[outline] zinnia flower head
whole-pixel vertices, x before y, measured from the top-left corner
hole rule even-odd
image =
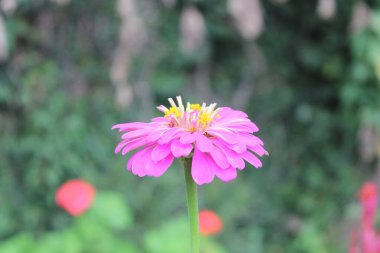
[[[199,226],[200,234],[204,236],[216,235],[216,234],[220,233],[223,229],[223,223],[221,219],[214,211],[205,209],[206,210],[202,210],[199,214]]]
[[[179,95],[176,103],[169,97],[170,109],[162,105],[157,107],[164,115],[153,119],[148,123],[138,122],[117,124],[111,128],[124,133],[121,137],[122,141],[117,145],[115,152],[124,155],[133,150],[140,148],[129,160],[127,164],[127,170],[140,177],[147,176],[159,177],[164,174],[175,158],[192,158],[192,166],[191,171],[194,181],[199,185],[211,182],[215,176],[225,182],[235,179],[237,175],[237,171],[245,168],[245,160],[257,168],[263,166],[257,156],[268,155],[267,151],[263,147],[264,143],[259,138],[252,134],[260,129],[249,120],[247,114],[241,111],[235,110],[228,107],[216,108],[216,103],[206,106],[206,104],[193,104],[187,103],[185,108]]]
[[[95,188],[91,184],[79,179],[72,179],[60,186],[56,192],[55,198],[57,205],[67,211],[70,215],[74,216],[78,216],[84,213],[87,209],[91,207],[95,196]]]

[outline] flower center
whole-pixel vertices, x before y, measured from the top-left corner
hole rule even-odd
[[[183,104],[180,96],[177,96],[177,106],[172,98],[169,98],[169,102],[171,106],[169,109],[162,105],[156,108],[164,113],[164,117],[168,120],[168,124],[173,127],[181,127],[186,129],[191,132],[204,131],[212,124],[220,109],[216,109],[216,103],[210,104],[208,107],[204,102],[202,105],[198,104],[193,104],[187,103],[185,108]]]

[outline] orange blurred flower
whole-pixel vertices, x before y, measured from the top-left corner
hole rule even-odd
[[[377,188],[376,184],[375,184],[371,182],[368,182],[364,183],[359,192],[359,199],[362,201],[366,201],[375,198],[377,198]]]
[[[199,214],[199,224],[200,234],[204,236],[215,235],[219,233],[223,230],[223,223],[220,217],[214,212],[210,210],[204,209],[206,210],[202,210]]]
[[[66,211],[73,216],[78,216],[82,214],[92,205],[96,192],[94,187],[89,183],[80,179],[73,179],[68,181],[59,187],[57,191],[56,190],[55,200],[58,206],[62,208]]]

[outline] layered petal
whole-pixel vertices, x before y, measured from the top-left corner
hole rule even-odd
[[[170,142],[169,144],[157,145],[154,147],[151,153],[151,159],[156,162],[161,160],[167,157],[170,153],[171,152],[170,147]]]
[[[162,135],[160,138],[159,143],[163,144],[171,141],[180,135],[184,132],[183,129],[179,128],[171,128],[163,134]]]
[[[125,131],[129,131],[137,129],[140,129],[145,127],[148,126],[149,123],[139,122],[135,122],[131,123],[125,123],[117,124],[112,127],[112,130],[117,129],[119,129],[119,132]]]
[[[214,169],[216,175],[221,181],[226,182],[236,179],[237,175],[237,169],[232,167],[230,167],[227,169],[222,169],[218,167],[216,167],[215,170]]]
[[[236,144],[238,141],[238,135],[228,129],[222,128],[213,127],[208,130],[207,133],[208,134],[212,136],[216,137],[230,144]]]
[[[229,168],[230,167],[230,163],[229,163],[227,158],[225,154],[223,153],[219,147],[215,146],[211,152],[210,153],[211,156],[215,162],[220,168],[225,169]]]
[[[172,155],[168,155],[167,157],[159,161],[157,161],[149,160],[146,165],[145,170],[147,175],[155,177],[159,177],[163,175],[173,162],[174,158]]]
[[[209,162],[209,158],[207,154],[202,152],[196,147],[194,149],[194,153],[192,161],[192,166],[191,173],[194,180],[198,185],[203,185],[201,184],[209,183],[213,180],[215,175],[214,171]]]
[[[268,155],[268,152],[259,144],[255,146],[250,148],[249,149],[254,152],[261,157],[261,156],[266,155]]]
[[[178,139],[176,140],[174,140],[171,144],[171,152],[173,155],[173,156],[177,158],[182,157],[186,157],[190,154],[193,149],[193,145],[191,144],[185,144],[181,143]]]
[[[202,152],[208,152],[212,151],[213,147],[213,143],[201,133],[200,132],[197,136],[196,143],[197,148]]]
[[[262,167],[262,163],[255,155],[248,151],[247,151],[242,154],[242,157],[256,168],[258,168]]]
[[[188,132],[186,133],[184,133],[180,138],[180,142],[184,144],[194,143],[197,138],[197,134],[192,133]]]
[[[150,143],[149,141],[144,138],[138,138],[140,139],[136,139],[129,142],[128,143],[122,150],[122,155],[124,155],[129,152],[135,149],[139,148],[143,146],[145,146]]]
[[[132,164],[131,169],[132,167],[132,173],[141,177],[145,176],[146,174],[145,168],[147,163],[149,162],[152,149],[150,146],[149,148],[145,148],[139,151],[134,155]]]
[[[217,141],[215,140],[214,142],[222,151],[225,155],[230,165],[235,168],[244,169],[245,165],[244,161],[239,154],[229,148],[223,144],[221,143],[223,142]]]

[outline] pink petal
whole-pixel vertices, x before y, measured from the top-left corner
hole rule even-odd
[[[132,166],[133,164],[134,158],[137,153],[133,154],[135,155],[132,155],[128,161],[127,165],[126,166],[127,171],[131,171]]]
[[[223,127],[230,128],[234,127],[238,128],[241,127],[245,128],[245,131],[251,131],[258,130],[251,124],[255,124],[247,118],[230,118],[222,121],[216,121],[214,124],[214,126],[219,127]]]
[[[171,144],[171,151],[175,158],[183,157],[187,157],[193,149],[193,145],[191,144],[183,144],[178,140],[174,140]]]
[[[156,117],[152,119],[152,122],[167,123],[168,121],[166,118],[162,117]]]
[[[157,145],[157,146],[153,148],[151,155],[151,159],[154,161],[159,161],[163,159],[169,155],[170,151],[170,144],[166,144],[162,145]]]
[[[208,152],[212,151],[213,147],[213,145],[211,141],[201,133],[198,133],[197,136],[196,145],[199,150],[203,152]]]
[[[257,144],[264,145],[263,141],[259,138],[256,136],[249,134],[240,134],[239,137],[240,141],[244,142],[248,147],[253,147],[257,145]]]
[[[251,122],[247,125],[251,128],[252,133],[253,132],[258,132],[259,130],[259,129],[255,123]]]
[[[237,173],[236,168],[230,167],[227,169],[223,169],[219,167],[213,159],[208,159],[208,161],[213,170],[215,174],[221,181],[226,182],[234,179],[237,177]]]
[[[218,146],[222,151],[225,155],[228,161],[232,167],[242,169],[246,166],[245,165],[244,160],[239,156],[242,156],[236,153],[236,152],[232,150],[228,147],[222,144],[222,142],[218,140],[214,140],[214,143],[218,145]]]
[[[137,139],[130,142],[124,147],[122,151],[122,155],[124,155],[129,152],[140,147],[145,145],[149,143],[145,138],[139,138],[141,139]]]
[[[266,155],[268,155],[268,153],[261,145],[257,145],[254,147],[249,149],[251,150],[261,157],[261,156]]]
[[[180,128],[172,128],[164,133],[161,137],[159,141],[160,145],[161,144],[167,143],[171,141],[175,138],[179,136],[180,134],[184,132],[184,130]]]
[[[259,168],[263,165],[262,164],[261,162],[255,155],[248,151],[246,151],[246,152],[242,154],[242,157],[254,166],[254,167]]]
[[[195,142],[195,141],[197,137],[197,135],[192,133],[186,133],[182,135],[180,139],[180,142],[184,144],[187,144]]]
[[[243,118],[243,119],[248,117],[248,115],[242,111],[234,110],[228,107],[222,107],[220,112],[217,114],[220,116],[215,119],[218,121],[224,121],[233,119],[238,118]]]
[[[252,133],[257,131],[254,131],[250,128],[246,126],[229,126],[225,127],[232,131],[241,132]]]
[[[150,160],[151,150],[153,149],[149,148],[145,148],[136,153],[134,156],[132,164],[132,173],[141,177],[145,176],[146,174],[145,167],[149,160]]]
[[[214,170],[216,175],[221,181],[226,182],[236,179],[237,175],[237,171],[236,168],[230,167],[227,169],[222,169],[218,167],[215,167]]]
[[[210,154],[213,159],[217,164],[217,165],[223,169],[226,169],[230,167],[230,165],[226,157],[223,152],[222,152],[218,146],[215,146],[211,152],[210,153]]]
[[[168,128],[162,128],[158,129],[154,131],[153,131],[146,136],[146,139],[149,141],[155,142],[156,141],[167,131],[171,129]]]
[[[374,253],[376,252],[377,244],[376,239],[376,234],[373,228],[369,227],[364,227],[362,232],[363,240],[363,253]]]
[[[240,142],[238,143],[234,145],[233,144],[232,150],[233,150],[238,153],[241,154],[239,153],[243,153],[247,150],[247,146],[243,143]]]
[[[202,152],[196,147],[194,149],[194,153],[192,163],[192,168],[191,170],[192,176],[195,182],[199,185],[201,185],[206,183],[210,183],[213,179],[215,175],[215,174],[208,160],[207,154]]]
[[[163,175],[173,162],[174,158],[172,155],[168,155],[167,157],[161,160],[156,162],[152,160],[149,160],[147,163],[145,168],[147,175],[155,177],[159,177]]]
[[[228,143],[232,144],[236,144],[238,140],[238,139],[237,135],[230,131],[224,128],[210,127],[210,129],[206,131],[209,135],[217,137]]]
[[[152,129],[150,128],[145,128],[143,129],[133,130],[133,131],[125,133],[126,134],[123,134],[121,138],[124,139],[129,139],[145,136],[152,132]]]
[[[114,153],[116,154],[120,152],[122,148],[130,142],[130,140],[124,140],[120,142],[116,147]]]
[[[112,127],[112,131],[114,129],[119,129],[119,133],[120,132],[128,130],[131,130],[140,129],[140,128],[148,126],[150,124],[143,122],[135,122],[131,123],[124,123],[115,125]]]

